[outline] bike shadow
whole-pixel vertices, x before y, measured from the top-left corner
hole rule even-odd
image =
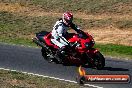
[[[129,69],[121,68],[108,67],[104,67],[102,70],[115,71],[129,71]]]
[[[102,70],[115,71],[129,71],[129,69],[122,68],[112,67],[104,67],[104,68],[100,70]],[[81,65],[72,64],[68,64],[63,66],[74,66],[79,67]],[[92,66],[85,65],[81,67],[88,68],[92,68]],[[94,69],[94,68],[93,67],[93,69]]]
[[[121,68],[109,67],[104,67],[104,68],[100,70],[102,70],[115,71],[129,71],[129,69]],[[93,68],[90,66],[82,66],[85,68]]]

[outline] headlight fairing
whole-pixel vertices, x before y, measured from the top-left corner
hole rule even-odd
[[[95,42],[93,41],[89,41],[91,42],[86,42],[85,45],[86,48],[91,48]]]

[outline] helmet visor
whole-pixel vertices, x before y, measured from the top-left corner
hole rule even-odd
[[[68,24],[71,23],[72,23],[73,18],[69,18],[71,19],[65,19],[65,20]]]

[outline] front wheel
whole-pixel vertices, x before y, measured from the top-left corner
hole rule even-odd
[[[103,69],[105,65],[105,59],[103,55],[99,52],[97,52],[95,53],[94,62],[94,67],[99,70]]]

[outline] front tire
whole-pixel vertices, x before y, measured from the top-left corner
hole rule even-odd
[[[105,59],[103,55],[99,52],[97,52],[95,53],[94,62],[94,67],[99,70],[103,69],[105,65]]]

